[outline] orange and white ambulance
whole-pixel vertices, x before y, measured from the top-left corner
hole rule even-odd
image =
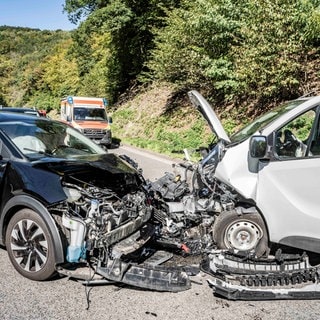
[[[107,115],[106,109],[107,105],[107,100],[104,98],[87,97],[73,96],[69,96],[61,99],[61,120],[68,123],[73,127],[78,130],[91,139],[96,140],[100,144],[107,146],[110,146],[112,141],[112,137],[110,125],[112,121]]]

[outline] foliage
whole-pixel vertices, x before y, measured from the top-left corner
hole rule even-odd
[[[67,53],[71,38],[69,32],[59,31],[41,31],[37,29],[5,27],[0,27],[0,93],[4,105],[17,106],[36,106],[43,109],[49,109],[54,107],[61,96],[66,94],[71,91],[75,92],[78,84],[77,70],[74,61],[70,60]]]
[[[112,0],[65,0],[65,10],[70,20],[78,24],[78,28],[71,32],[53,31],[24,28],[0,27],[0,104],[17,106],[25,105],[48,109],[58,108],[59,98],[68,94],[99,96],[105,97],[116,107],[114,129],[119,138],[134,141],[140,145],[167,151],[196,146],[211,136],[195,112],[178,104],[189,89],[197,89],[205,95],[221,117],[228,132],[233,132],[235,128],[274,106],[278,101],[290,99],[304,93],[310,87],[319,91],[320,0]],[[135,94],[151,84],[159,87],[152,88],[146,102],[133,100]],[[170,90],[161,96],[163,88],[159,83],[169,83]],[[119,106],[124,96],[130,97],[131,103]]]
[[[235,76],[232,58],[228,53],[232,45],[236,45],[238,34],[240,27],[239,22],[238,5],[230,0],[204,0],[188,1],[184,1],[184,6],[176,9],[171,12],[166,20],[167,26],[156,31],[155,49],[151,51],[151,58],[146,65],[153,71],[152,76],[157,79],[177,83],[181,86],[193,87],[212,86],[218,88],[222,88],[228,92],[228,87],[233,88],[236,84],[234,81]]]
[[[244,100],[252,100],[259,105],[259,101],[265,104],[275,99],[280,100],[295,96],[305,78],[304,69],[304,62],[308,53],[319,40],[319,35],[317,31],[320,25],[319,1],[303,0],[246,0],[242,1],[234,0],[221,1],[217,0],[186,0],[181,8],[176,9],[171,12],[166,20],[167,26],[156,31],[155,48],[151,52],[151,57],[147,64],[152,71],[150,75],[151,79],[170,81],[178,84],[182,87],[201,87],[214,98],[216,103],[232,101],[236,104]]]
[[[72,51],[78,62],[80,76],[86,78],[92,70],[93,66],[99,63],[106,82],[105,87],[106,94],[111,101],[115,101],[121,93],[123,93],[135,81],[137,76],[141,71],[149,53],[152,43],[153,35],[151,31],[154,25],[160,26],[163,23],[161,18],[165,11],[165,8],[170,8],[176,6],[181,1],[173,0],[160,1],[154,0],[141,0],[132,2],[128,0],[101,1],[83,0],[66,0],[65,8],[68,13],[70,18],[74,21],[79,21],[84,17],[88,17],[80,23],[80,27],[73,34],[74,45]],[[101,43],[101,49],[107,51],[106,59],[103,62],[93,54],[92,39],[107,35],[108,41]]]
[[[271,0],[263,1],[262,0],[254,1],[251,0],[247,2],[247,9],[245,12],[243,26],[241,30],[242,38],[241,46],[232,48],[232,52],[237,68],[237,72],[239,81],[242,85],[242,91],[238,93],[265,101],[271,98],[283,99],[287,99],[291,97],[299,90],[299,85],[303,75],[303,61],[309,48],[307,44],[306,31],[307,22],[312,12],[312,7],[309,1],[296,1],[280,0],[275,2]]]

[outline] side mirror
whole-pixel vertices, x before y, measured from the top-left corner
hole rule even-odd
[[[66,120],[68,121],[66,122],[71,122],[71,117],[69,116],[67,116]]]
[[[112,117],[108,117],[108,120],[109,124],[112,124],[112,120],[113,122]]]
[[[267,140],[265,136],[252,136],[250,140],[250,148],[249,146],[250,152],[250,156],[254,158],[260,158],[258,159],[264,158],[266,157],[267,151]]]

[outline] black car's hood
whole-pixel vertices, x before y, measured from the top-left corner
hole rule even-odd
[[[50,158],[43,158],[35,162],[33,162],[33,166],[37,167],[46,168],[58,173],[61,174],[75,173],[75,172],[84,170],[90,168],[95,168],[115,174],[131,174],[135,175],[137,172],[130,164],[124,161],[118,156],[114,154],[109,153],[103,154],[78,157],[74,159]]]
[[[109,189],[115,192],[120,196],[137,189],[143,182],[136,170],[116,155],[112,154],[103,154],[74,160],[51,158],[44,158],[35,162],[12,162],[9,166],[9,182],[13,187],[14,193],[23,190],[45,200],[49,204],[64,200],[66,197],[62,187],[61,181],[78,185],[84,187],[89,185]]]

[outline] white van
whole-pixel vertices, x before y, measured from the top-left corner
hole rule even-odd
[[[215,241],[219,248],[232,249],[239,251],[254,251],[258,257],[269,251],[270,243],[275,243],[320,253],[320,216],[318,212],[320,207],[320,97],[304,97],[283,104],[260,117],[230,137],[226,133],[217,117],[207,101],[197,91],[190,91],[189,95],[192,102],[207,120],[209,124],[219,138],[219,142],[211,149],[200,165],[203,169],[210,163],[215,167],[211,174],[218,188],[225,190],[224,195],[230,194],[229,200],[233,205],[222,211],[214,221],[212,232]]]

